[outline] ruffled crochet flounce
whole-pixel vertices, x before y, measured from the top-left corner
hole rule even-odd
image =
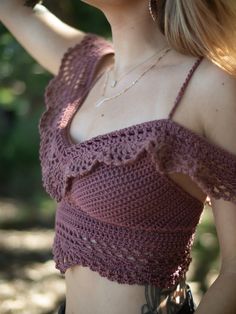
[[[95,137],[80,144],[67,146],[62,133],[56,136],[54,146],[50,142],[48,156],[52,156],[43,168],[43,172],[44,186],[51,196],[58,201],[62,200],[70,186],[71,179],[80,176],[86,175],[102,162],[108,165],[116,166],[133,163],[146,152],[150,156],[150,160],[155,164],[155,168],[159,173],[180,172],[190,176],[207,195],[217,199],[221,198],[236,203],[236,156],[222,148],[210,142],[205,138],[189,130],[172,120],[168,119],[162,119],[147,122],[103,135]],[[59,154],[55,153],[55,147],[65,147]],[[61,155],[62,159],[56,158],[52,158]],[[54,152],[50,155],[50,147]]]
[[[219,198],[236,203],[236,156],[199,135],[170,119],[162,119],[149,121],[94,137],[79,144],[69,143],[66,133],[66,128],[72,116],[75,112],[91,84],[93,76],[98,60],[107,53],[114,52],[111,43],[96,35],[88,32],[83,41],[73,47],[70,47],[63,57],[58,75],[50,81],[45,92],[46,109],[41,118],[39,125],[39,130],[41,138],[40,147],[40,158],[42,169],[43,185],[52,198],[60,202],[70,188],[71,179],[77,176],[82,176],[87,174],[97,166],[102,163],[113,166],[133,163],[146,152],[160,173],[181,172],[191,177],[205,193],[209,197]],[[208,204],[211,205],[208,197]],[[86,58],[86,62],[82,61]]]

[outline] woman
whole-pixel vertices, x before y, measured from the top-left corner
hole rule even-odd
[[[60,307],[58,313],[104,314],[193,313],[199,314],[214,313],[232,314],[236,312],[236,302],[234,297],[236,286],[236,230],[236,81],[235,23],[236,11],[234,1],[159,0],[155,1],[139,0],[91,0],[85,1],[103,11],[111,26],[113,43],[97,35],[76,30],[62,23],[40,5],[33,12],[20,6],[17,0],[3,0],[1,9],[3,22],[28,51],[46,68],[55,75],[45,91],[46,109],[40,120],[40,155],[44,185],[48,193],[58,202],[53,250],[56,267],[66,276],[66,301]],[[189,285],[185,282],[185,275],[191,260],[190,253],[195,231],[208,195],[210,199],[220,243],[222,262],[220,274],[204,296],[196,310]],[[8,18],[10,8],[18,12],[13,18]],[[32,27],[30,35],[25,29],[30,23]],[[28,1],[27,5],[34,5],[36,1]]]

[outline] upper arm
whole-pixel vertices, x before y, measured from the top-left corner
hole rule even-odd
[[[62,57],[68,48],[82,41],[86,33],[69,25],[61,20],[51,12],[45,7],[41,5],[37,5],[33,10],[34,14],[33,20],[31,24],[31,31],[32,35],[30,40],[28,42],[26,41],[27,46],[25,47],[38,62],[47,70],[54,75],[57,75],[60,67]]]
[[[36,5],[34,10],[24,7],[19,10],[15,10],[18,14],[11,13],[11,19],[7,20],[5,24],[18,41],[33,58],[44,68],[55,76],[58,72],[62,57],[66,50],[71,46],[81,41],[86,34],[82,31],[75,28],[65,23],[56,16],[45,7],[42,5]]]
[[[207,105],[204,112],[203,120],[205,135],[210,141],[232,153],[236,156],[236,79],[214,65],[210,72],[210,80],[205,83],[208,85],[208,92]],[[236,204],[222,199],[216,199],[212,197],[210,199],[219,242],[222,262],[221,269],[221,273],[227,271],[236,271]]]

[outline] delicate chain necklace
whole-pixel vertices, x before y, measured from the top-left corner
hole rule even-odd
[[[110,97],[106,97],[96,102],[95,107],[97,107],[97,108],[103,104],[106,101],[116,98],[127,91],[128,90],[133,86],[149,71],[154,67],[155,67],[160,60],[172,49],[169,46],[168,48],[164,50],[164,52],[155,62],[155,63],[150,66],[136,79],[127,87],[122,90],[122,91],[117,94]],[[109,71],[106,71],[106,79],[104,84],[102,96],[104,97],[105,93],[105,90],[107,86],[108,79],[108,75]]]
[[[156,53],[151,56],[147,59],[145,60],[140,64],[136,65],[136,66],[131,68],[128,72],[124,73],[119,79],[112,79],[112,82],[110,86],[113,88],[114,88],[121,79],[128,74],[133,71],[138,67],[142,65],[151,59],[156,55],[161,52],[159,51],[156,52]],[[110,76],[111,71],[113,68],[112,66],[108,71],[108,75]]]

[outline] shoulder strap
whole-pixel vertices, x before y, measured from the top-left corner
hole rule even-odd
[[[184,82],[181,87],[177,96],[175,100],[174,105],[172,109],[169,114],[168,118],[171,119],[179,103],[183,96],[189,82],[194,72],[203,59],[203,57],[202,56],[197,59],[192,67],[188,73],[188,74]]]

